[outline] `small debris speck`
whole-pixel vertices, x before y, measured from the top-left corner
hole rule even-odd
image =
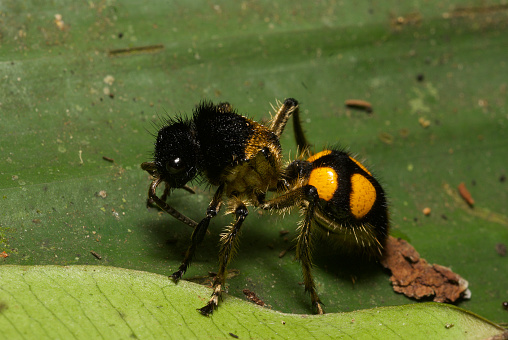
[[[104,156],[102,157],[104,161],[105,160],[109,162],[114,163],[114,159],[109,157]]]
[[[470,193],[463,182],[461,182],[458,187],[458,190],[460,195],[466,202],[472,208],[475,202]]]
[[[379,135],[379,140],[388,145],[389,145],[393,144],[394,140],[394,136],[389,133],[385,132],[381,132]]]
[[[62,18],[63,18],[61,14],[56,14],[54,15],[55,19],[54,21],[59,30],[60,29],[62,31],[66,29],[65,24]]]
[[[496,251],[500,256],[505,257],[507,254],[507,248],[505,244],[503,243],[497,243],[495,247]]]
[[[428,128],[429,127],[431,123],[430,124],[430,120],[423,118],[425,117],[420,117],[418,120],[419,124],[424,128]]]
[[[372,113],[373,109],[372,108],[372,104],[369,102],[363,100],[351,99],[350,99],[345,101],[345,105],[350,108],[353,108],[363,110],[368,113]]]
[[[115,79],[112,75],[108,75],[103,79],[104,83],[108,84],[110,86],[114,83]]]

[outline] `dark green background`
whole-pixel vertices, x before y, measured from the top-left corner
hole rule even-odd
[[[360,156],[380,178],[390,197],[393,234],[408,239],[429,262],[448,266],[469,281],[473,299],[458,304],[495,322],[506,322],[508,313],[501,306],[508,297],[508,257],[496,253],[496,243],[508,243],[506,164],[508,156],[507,117],[508,7],[501,1],[419,1],[408,3],[395,1],[345,2],[244,1],[216,4],[203,1],[141,3],[137,1],[53,2],[5,1],[0,6],[0,195],[1,199],[0,248],[10,255],[1,261],[5,264],[101,264],[169,274],[177,268],[192,231],[166,214],[144,207],[150,178],[138,168],[141,162],[149,160],[159,115],[190,112],[202,98],[229,102],[243,113],[257,120],[269,119],[270,103],[289,97],[298,98],[308,136],[317,149],[339,143]],[[277,254],[290,245],[279,234],[279,230],[296,230],[297,212],[285,217],[252,211],[243,229],[241,248],[231,267],[240,273],[228,281],[230,294],[241,297],[248,287],[275,310],[308,314],[311,302],[304,293],[299,264],[293,261],[293,252],[280,259]],[[317,285],[328,313],[413,302],[393,292],[386,273],[376,265],[360,263],[320,244],[315,254]],[[221,214],[214,223],[186,278],[216,271],[217,242],[222,228],[231,218]],[[212,194],[202,185],[194,196],[176,191],[170,202],[196,220],[202,217]],[[374,105],[373,115],[344,108],[345,99],[366,99]],[[111,50],[163,44],[163,49],[112,57]],[[467,185],[477,203],[472,210],[458,196],[456,188],[461,181]],[[296,149],[290,129],[282,137],[285,158],[293,159]],[[55,23],[55,14],[62,14],[63,31]],[[427,129],[418,124],[421,117],[431,122]],[[92,249],[103,256],[100,262],[89,253]],[[421,213],[426,206],[433,210],[428,218]],[[104,81],[108,74],[115,78],[111,86]],[[101,158],[105,156],[115,159],[114,165]],[[104,199],[97,194],[103,189],[108,195]]]

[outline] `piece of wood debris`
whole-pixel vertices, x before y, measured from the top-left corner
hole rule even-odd
[[[373,110],[372,105],[370,102],[363,100],[353,99],[349,99],[345,101],[345,105],[350,108],[359,109],[364,111],[368,113],[372,113]]]
[[[391,271],[392,275],[389,279],[392,283],[394,291],[416,299],[432,298],[436,302],[443,302],[452,303],[462,299],[470,299],[471,293],[468,287],[468,281],[453,272],[449,268],[436,264],[429,264],[425,259],[421,258],[418,252],[407,241],[389,236],[385,250],[385,255],[381,261],[382,265]]]
[[[248,289],[244,289],[243,292],[247,299],[248,300],[253,302],[261,306],[265,306],[265,303],[261,299],[256,296],[256,294]]]
[[[460,195],[466,202],[472,208],[475,202],[467,188],[464,182],[461,182],[458,187],[458,190]]]

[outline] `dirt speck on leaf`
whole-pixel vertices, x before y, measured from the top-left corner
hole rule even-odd
[[[460,194],[463,199],[467,202],[470,207],[474,207],[473,206],[475,202],[467,188],[463,182],[461,182],[458,187],[459,194]]]

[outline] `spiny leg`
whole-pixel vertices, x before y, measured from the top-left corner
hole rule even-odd
[[[289,191],[281,195],[264,202],[260,204],[260,208],[264,210],[281,210],[299,205],[306,201],[307,197],[312,196],[312,191],[316,189],[316,196],[317,194],[317,189],[313,186],[307,185]]]
[[[262,204],[261,209],[270,210],[274,209],[279,210],[295,206],[305,205],[305,218],[300,228],[298,238],[296,249],[296,257],[301,263],[305,286],[305,290],[310,293],[312,305],[317,309],[318,314],[323,314],[322,304],[316,291],[315,285],[312,274],[312,224],[315,208],[319,201],[319,197],[317,189],[311,185],[305,185],[305,186],[295,189]]]
[[[324,314],[322,304],[316,291],[315,284],[312,273],[312,222],[315,206],[317,203],[319,198],[314,196],[314,199],[310,199],[306,211],[304,220],[300,228],[296,249],[296,257],[301,263],[305,287],[305,291],[310,293],[312,306],[316,309],[318,314]],[[316,191],[316,196],[317,196],[317,189]]]
[[[241,226],[248,214],[248,209],[244,204],[240,202],[235,209],[236,221],[222,236],[219,254],[219,270],[217,275],[214,280],[213,287],[214,289],[212,295],[207,305],[197,310],[203,315],[208,316],[217,308],[219,300],[222,294],[222,288],[225,284],[228,265],[235,252],[238,241],[238,236]]]
[[[191,237],[191,244],[188,248],[185,255],[184,259],[178,270],[179,271],[174,272],[171,277],[176,281],[177,281],[181,278],[188,268],[191,262],[196,250],[198,246],[202,241],[208,229],[209,223],[211,219],[216,216],[219,209],[222,201],[222,197],[224,189],[224,185],[221,185],[217,190],[208,208],[207,207],[206,217],[201,220],[194,230]]]
[[[278,138],[281,135],[291,114],[298,109],[298,103],[295,99],[291,98],[286,98],[284,102],[278,109],[270,124],[270,129]]]
[[[298,102],[292,98],[287,98],[284,102],[277,110],[276,114],[271,121],[270,130],[279,137],[281,136],[289,118],[293,113],[293,126],[295,137],[300,155],[310,155],[310,145],[306,138],[302,127],[300,118],[299,113],[299,109]]]

